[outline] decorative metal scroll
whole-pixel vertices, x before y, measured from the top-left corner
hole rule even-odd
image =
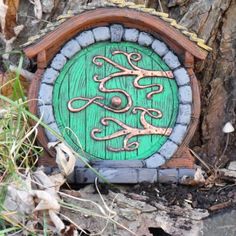
[[[114,134],[103,137],[97,137],[94,135],[101,132],[101,130],[99,129],[93,129],[91,133],[92,138],[99,141],[104,140],[108,140],[116,138],[121,136],[125,136],[123,144],[124,145],[122,148],[118,148],[108,147],[108,150],[116,152],[119,151],[132,151],[138,148],[139,147],[139,143],[137,142],[133,142],[129,143],[130,139],[136,136],[151,135],[155,134],[158,135],[164,135],[169,136],[172,130],[171,128],[162,128],[153,126],[146,121],[145,116],[147,114],[153,118],[157,119],[162,117],[162,113],[158,110],[154,109],[146,109],[142,107],[134,107],[132,111],[132,113],[137,113],[138,110],[142,111],[141,114],[140,121],[143,126],[143,129],[135,128],[131,127],[116,119],[111,117],[107,117],[102,119],[101,122],[104,126],[108,126],[110,120],[114,122],[123,128],[123,129],[116,132]]]
[[[118,63],[104,56],[98,55],[93,58],[93,63],[101,68],[104,62],[106,62],[120,70],[112,74],[99,80],[99,75],[94,75],[93,80],[99,84],[99,91],[106,93],[119,93],[124,95],[127,101],[125,107],[115,106],[112,104],[108,106],[100,102],[106,98],[102,96],[96,96],[91,98],[81,97],[76,97],[68,101],[68,109],[72,112],[79,112],[85,109],[92,104],[95,104],[115,113],[123,113],[129,111],[133,104],[132,98],[126,91],[119,88],[115,89],[110,89],[106,88],[106,83],[111,80],[123,76],[135,76],[133,83],[133,86],[138,89],[143,89],[156,87],[157,89],[146,94],[147,99],[151,99],[156,94],[163,92],[163,85],[159,84],[141,85],[140,80],[145,78],[146,79],[153,77],[162,77],[170,79],[174,78],[172,71],[156,71],[143,69],[134,64],[134,62],[138,62],[142,59],[142,55],[139,53],[129,53],[117,50],[113,51],[112,55],[116,55],[121,54],[125,56],[132,69],[126,68]],[[109,126],[109,122],[113,122],[123,128],[123,129],[104,137],[97,137],[96,134],[101,133],[101,129],[94,128],[91,132],[91,137],[96,141],[108,140],[124,136],[123,147],[119,148],[108,147],[108,150],[115,152],[122,151],[133,151],[139,147],[139,142],[129,142],[130,139],[136,136],[151,135],[162,135],[169,136],[172,131],[172,128],[163,128],[154,126],[148,123],[145,117],[147,115],[155,119],[160,119],[162,116],[162,112],[157,109],[138,107],[133,107],[131,112],[134,114],[141,110],[140,122],[143,128],[135,128],[127,125],[117,119],[110,117],[105,117],[101,119],[101,123],[105,126]],[[79,100],[88,102],[81,107],[74,107],[73,103]]]

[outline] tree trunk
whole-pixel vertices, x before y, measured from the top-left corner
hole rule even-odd
[[[199,146],[200,150],[212,164],[219,165],[221,160],[219,160],[225,146],[226,136],[222,131],[224,124],[229,120],[234,126],[236,108],[235,104],[236,88],[236,71],[235,67],[236,39],[236,1],[232,0],[205,0],[191,1],[171,0],[167,6],[171,16],[179,20],[181,24],[198,34],[198,36],[206,40],[213,49],[205,62],[196,64],[197,76],[199,80],[201,91],[202,111],[198,129],[192,142],[192,146]],[[235,159],[235,135],[231,135],[229,148],[226,153],[229,158]]]
[[[199,37],[204,39],[213,50],[205,61],[196,63],[197,78],[198,78],[201,91],[202,110],[199,125],[191,144],[192,147],[206,160],[211,164],[218,166],[224,161],[221,158],[226,142],[226,135],[222,131],[224,124],[229,121],[235,126],[236,98],[236,70],[235,66],[236,58],[236,0],[200,0],[196,1],[186,0],[170,0],[168,1],[162,1],[162,6],[165,12],[169,13],[171,18],[175,19],[181,24],[197,34]],[[226,152],[226,156],[230,159],[236,159],[234,154],[236,150],[236,145],[235,143],[236,135],[231,133],[229,145]],[[147,3],[152,7],[157,7],[160,11],[159,1],[150,1]]]

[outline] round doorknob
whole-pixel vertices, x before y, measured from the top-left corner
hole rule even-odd
[[[117,96],[115,96],[111,98],[111,103],[112,107],[117,108],[121,106],[122,102],[121,98]]]

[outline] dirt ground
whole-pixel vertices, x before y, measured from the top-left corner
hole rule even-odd
[[[176,205],[182,207],[186,206],[186,204],[190,204],[192,208],[208,209],[210,213],[217,213],[221,210],[225,210],[228,208],[232,209],[235,208],[236,210],[236,183],[228,184],[224,186],[214,186],[210,188],[203,187],[199,186],[188,186],[177,184],[145,183],[134,185],[126,185],[127,194],[131,194],[131,198],[133,193],[144,197],[145,201],[150,205],[154,205],[154,203],[159,201],[164,202],[166,206],[172,206]],[[120,192],[119,186],[103,184],[99,184],[99,188],[102,194],[106,195],[111,190],[118,193]],[[85,186],[81,185],[80,187],[73,186],[73,188],[82,188]]]
[[[217,187],[215,186],[209,189],[202,187],[197,186],[191,187],[193,186],[187,186],[171,184],[144,184],[140,185],[136,185],[130,190],[140,194],[141,193],[149,197],[149,202],[151,205],[153,201],[157,201],[158,199],[162,199],[166,200],[166,205],[173,205],[184,206],[187,202],[194,208],[208,209],[212,212],[215,212],[213,206],[223,203],[225,203],[225,207],[236,207],[236,186],[235,184],[222,187]]]

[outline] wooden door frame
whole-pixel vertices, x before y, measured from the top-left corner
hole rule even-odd
[[[107,8],[108,7],[87,11],[68,20],[53,31],[49,33],[41,40],[37,43],[24,49],[26,56],[30,58],[36,58],[37,64],[37,70],[34,78],[31,83],[28,95],[30,112],[37,115],[37,99],[42,76],[46,67],[52,59],[64,44],[79,33],[93,27],[104,26],[116,23],[122,24],[126,27],[136,28],[142,31],[148,32],[154,36],[159,38],[168,45],[170,49],[174,51],[182,61],[191,79],[192,96],[193,100],[192,107],[192,114],[190,124],[186,135],[182,143],[175,154],[175,156],[179,157],[187,147],[196,129],[200,114],[200,94],[198,84],[198,82],[194,73],[194,59],[203,60],[207,57],[207,52],[199,47],[185,36],[181,32],[159,18],[150,14],[131,9]],[[39,127],[38,141],[46,150],[50,157],[55,157],[55,152],[47,148],[48,141],[43,128]]]

